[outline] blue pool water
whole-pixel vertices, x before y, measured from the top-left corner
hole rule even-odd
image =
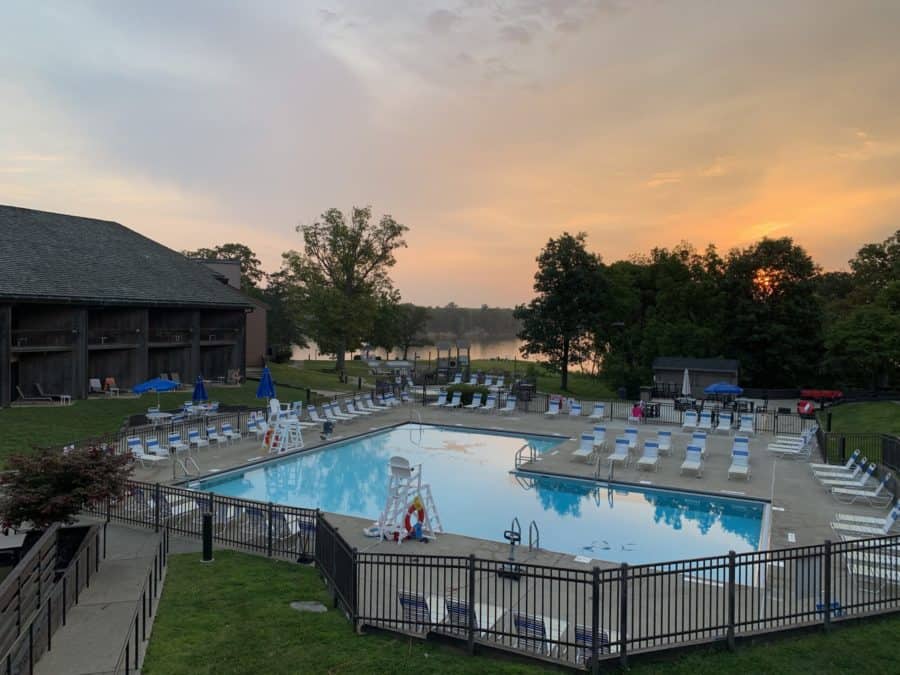
[[[647,488],[599,485],[593,482],[512,473],[515,451],[527,442],[539,452],[550,452],[565,439],[412,424],[208,479],[194,487],[219,494],[304,507],[376,520],[385,503],[389,458],[397,454],[423,466],[423,478],[430,486],[446,532],[499,541],[514,516],[520,519],[525,537],[532,519],[539,525],[543,549],[632,564],[758,550],[765,506],[762,502]]]

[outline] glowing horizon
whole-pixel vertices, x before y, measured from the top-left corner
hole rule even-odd
[[[412,228],[392,276],[406,300],[428,305],[509,306],[530,299],[535,257],[548,238],[566,231],[587,231],[589,246],[608,262],[687,241],[701,250],[711,242],[723,253],[766,236],[792,236],[824,269],[841,269],[864,243],[883,240],[900,226],[900,119],[897,115],[900,3],[800,0],[791,3],[599,2],[524,0],[520,2],[380,3],[324,1],[315,7],[272,1],[262,15],[254,4],[199,1],[141,6],[59,2],[0,7],[0,34],[8,51],[0,81],[0,203],[115,220],[177,250],[238,241],[255,249],[267,271],[277,270],[282,250],[302,247],[294,226],[311,221],[327,208],[369,204]]]

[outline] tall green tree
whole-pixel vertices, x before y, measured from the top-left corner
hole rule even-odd
[[[343,371],[346,351],[358,348],[371,331],[380,300],[394,293],[388,270],[395,264],[395,250],[406,246],[403,237],[408,228],[397,222],[389,215],[384,215],[377,223],[373,223],[371,208],[353,208],[348,218],[339,209],[329,209],[314,223],[296,227],[303,237],[304,250],[296,262],[297,274],[302,283],[307,316],[306,333],[318,344],[320,351],[335,354],[337,370]]]
[[[429,310],[425,307],[418,306],[408,303],[399,305],[399,311],[396,318],[397,345],[402,351],[402,359],[407,360],[410,348],[425,345],[425,330],[430,318]]]
[[[602,274],[600,258],[586,249],[586,235],[563,233],[559,238],[549,240],[537,259],[538,269],[534,277],[534,289],[536,296],[530,303],[516,306],[514,316],[523,323],[518,336],[524,343],[521,349],[523,355],[542,355],[550,367],[558,371],[561,377],[561,389],[568,390],[568,366],[584,361],[590,346],[590,330],[597,322],[605,293],[605,281]]]
[[[195,258],[229,260],[235,260],[240,261],[241,271],[241,287],[246,293],[261,286],[266,279],[266,275],[257,256],[248,246],[238,243],[228,243],[208,248],[201,248],[191,251],[183,251],[184,256]]]

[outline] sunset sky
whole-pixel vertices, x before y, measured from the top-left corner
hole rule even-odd
[[[885,239],[900,223],[900,2],[855,0],[723,1],[486,1],[234,2],[212,1],[5,2],[0,9],[0,203],[116,220],[178,250],[239,240],[257,251],[268,271],[277,268],[282,250],[301,247],[293,226],[311,221],[326,208],[368,204],[411,227],[393,276],[405,299],[423,304],[510,305],[530,298],[535,255],[546,240],[566,230],[588,232],[590,246],[608,261],[685,240],[726,250],[766,235],[795,237],[826,268],[842,268],[861,244]]]

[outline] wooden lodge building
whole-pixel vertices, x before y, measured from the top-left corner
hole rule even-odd
[[[121,390],[159,375],[177,373],[183,383],[191,383],[199,374],[208,379],[227,378],[230,373],[244,375],[246,366],[246,314],[254,309],[252,300],[220,280],[210,269],[117,223],[0,205],[0,406],[20,398],[36,396],[38,388],[50,395],[88,396],[90,380],[112,378]]]

